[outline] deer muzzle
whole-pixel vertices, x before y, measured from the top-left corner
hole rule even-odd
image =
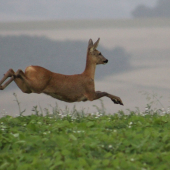
[[[108,62],[107,58],[104,62],[104,63],[108,63]]]

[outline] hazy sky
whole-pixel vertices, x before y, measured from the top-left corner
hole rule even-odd
[[[158,0],[47,0],[10,0],[0,0],[0,21],[7,21],[26,20],[49,19],[91,19],[120,18],[130,18],[131,16],[131,11],[138,5],[143,4],[150,7],[154,7],[157,1]]]

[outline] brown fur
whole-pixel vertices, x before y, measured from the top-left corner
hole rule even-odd
[[[29,66],[25,69],[25,73],[21,70],[19,70],[15,73],[11,68],[0,81],[0,90],[5,89],[13,80],[21,90],[25,93],[39,93],[37,94],[43,93],[51,96],[57,99],[67,102],[74,102],[85,101],[89,100],[92,101],[100,98],[105,96],[110,98],[114,103],[123,105],[123,103],[119,97],[110,94],[106,92],[95,91],[95,87],[94,80],[96,65],[99,64],[104,64],[109,61],[96,49],[98,45],[100,38],[93,44],[93,42],[90,38],[87,51],[87,57],[85,70],[82,74],[70,75],[64,75],[52,72],[42,67],[38,66]],[[5,83],[2,86],[2,83],[9,77],[12,77]]]

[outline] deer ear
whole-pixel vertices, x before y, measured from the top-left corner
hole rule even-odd
[[[95,50],[98,46],[100,39],[99,37],[98,40],[94,43],[93,47]]]
[[[92,39],[89,39],[88,45],[88,49],[91,49],[89,48],[93,47],[93,43]]]

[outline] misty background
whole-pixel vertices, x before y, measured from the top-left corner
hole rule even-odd
[[[101,39],[98,49],[110,62],[106,65],[101,65],[97,66],[95,80],[96,78],[96,90],[105,91],[118,96],[123,100],[125,106],[114,105],[110,99],[102,98],[105,106],[108,113],[114,113],[120,110],[134,110],[137,106],[143,112],[148,102],[146,93],[152,98],[154,93],[162,97],[161,102],[158,107],[164,107],[166,110],[169,106],[169,85],[170,81],[169,74],[170,33],[170,1],[166,0],[129,0],[99,1],[101,0],[87,1],[67,1],[69,0],[59,1],[49,0],[48,2],[43,0],[35,0],[23,1],[19,0],[9,1],[1,0],[0,13],[0,80],[10,67],[16,71],[20,69],[24,70],[28,65],[39,65],[52,71],[64,74],[77,74],[82,72],[85,68],[87,44],[91,37],[95,42],[99,36]],[[0,114],[7,112],[11,115],[17,115],[18,109],[13,93],[16,93],[21,104],[21,108],[26,110],[26,114],[30,114],[33,106],[37,105],[42,107],[51,109],[51,105],[54,106],[56,101],[61,109],[66,106],[72,108],[75,104],[78,109],[84,109],[91,113],[96,108],[92,105],[100,106],[100,101],[86,102],[75,103],[71,104],[56,100],[48,96],[35,94],[23,94],[17,87],[15,83],[11,83],[4,91],[0,91]]]
[[[100,0],[95,0],[91,1],[91,0],[82,1],[72,0],[73,1],[67,0],[62,0],[64,1],[56,0],[48,0],[48,2],[45,0],[27,0],[23,1],[19,0],[0,0],[0,21],[14,21],[23,20],[21,21],[30,20],[34,20],[55,19],[59,20],[80,19],[105,19],[112,18],[110,19],[117,18],[128,18],[132,17],[132,16],[131,12],[139,5],[143,5],[148,7],[149,8],[154,8],[157,4],[157,0],[127,0],[114,0],[112,1],[108,0],[104,1]],[[166,0],[162,0],[160,2],[164,1]]]

